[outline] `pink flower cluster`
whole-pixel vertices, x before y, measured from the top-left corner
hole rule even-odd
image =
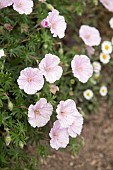
[[[44,19],[41,23],[41,24],[43,28],[48,27],[49,27],[51,32],[53,35],[53,37],[57,37],[58,36],[59,38],[63,38],[65,36],[65,32],[67,25],[63,16],[59,15],[59,11],[55,9],[53,9],[51,13],[50,11],[49,13],[47,17],[47,18]]]
[[[33,1],[31,0],[0,0],[0,9],[13,5],[13,9],[15,10],[20,14],[26,14],[27,15],[31,13],[32,11],[33,5]]]
[[[42,89],[44,84],[44,80],[43,76],[45,76],[46,81],[50,82],[48,83],[53,83],[57,80],[59,80],[61,76],[63,71],[61,66],[59,66],[60,61],[59,57],[56,56],[51,54],[46,54],[44,58],[41,61],[39,65],[39,69],[37,68],[32,68],[30,67],[26,68],[20,72],[20,75],[18,79],[17,78],[17,82],[18,84],[20,89],[23,89],[25,93],[30,94],[34,94],[38,91]]]
[[[59,67],[60,59],[56,55],[48,54],[46,54],[39,64],[39,69],[37,68],[32,68],[30,67],[26,68],[20,72],[20,75],[18,79],[17,78],[17,82],[19,86],[19,88],[24,90],[24,92],[31,95],[42,89],[44,84],[44,80],[43,76],[45,77],[46,81],[50,83],[54,83],[55,81],[60,79],[62,75],[63,71],[62,67],[60,65]],[[79,79],[82,83],[86,83],[93,73],[93,67],[91,63],[90,64],[90,60],[87,56],[83,55],[75,55],[72,61],[71,62],[72,71],[75,77]]]
[[[83,118],[81,114],[78,111],[76,107],[76,105],[74,101],[70,99],[69,99],[65,101],[60,101],[59,105],[58,105],[56,110],[57,114],[57,116],[58,120],[55,121],[53,125],[53,127],[50,132],[49,135],[51,139],[50,142],[51,147],[57,150],[60,148],[64,148],[68,145],[69,141],[69,136],[73,137],[74,138],[78,135],[82,134],[81,133],[83,122]]]
[[[68,145],[69,141],[69,136],[74,138],[81,134],[82,129],[83,125],[83,118],[77,109],[75,101],[71,99],[65,101],[61,101],[57,106],[56,112],[57,114],[57,119],[54,123],[52,128],[49,133],[50,139],[50,143],[51,147],[57,150],[60,148],[64,148]],[[28,67],[21,71],[18,79],[17,80],[20,89],[24,90],[24,92],[31,95],[42,89],[44,84],[44,77],[48,83],[53,83],[61,78],[63,71],[62,67],[60,65],[60,58],[57,56],[49,53],[45,55],[45,57],[41,60],[39,64],[39,68]],[[34,105],[31,104],[28,109],[28,120],[29,124],[33,127],[42,127],[46,125],[49,121],[53,111],[53,106],[44,98],[40,98],[40,100]],[[91,63],[89,58],[85,55],[75,55],[71,62],[71,66],[73,74],[80,82],[85,83],[89,80],[93,73],[93,67]],[[46,18],[42,20],[41,25],[44,28],[49,27],[53,37],[57,37],[62,38],[65,36],[65,32],[67,25],[63,16],[59,15],[59,10],[53,9]],[[87,50],[89,53],[91,56],[94,52],[93,46],[99,45],[101,41],[100,33],[96,28],[85,25],[82,25],[79,31],[79,35],[87,46]],[[8,0],[1,0],[0,4],[0,8],[4,8],[13,4],[13,9],[21,14],[26,13],[24,14],[29,14],[32,12],[33,2],[32,0],[10,0],[10,4]],[[53,94],[57,93],[55,91]]]
[[[53,125],[53,127],[50,132],[49,135],[51,139],[50,138],[50,143],[51,147],[57,150],[60,148],[64,148],[68,145],[69,141],[69,136],[75,138],[76,136],[81,134],[83,123],[83,118],[81,114],[78,111],[76,107],[76,105],[74,101],[70,99],[69,99],[65,101],[61,101],[58,105],[56,111],[58,120],[55,121]],[[34,105],[31,104],[28,109],[28,121],[32,127],[42,127],[46,125],[50,119],[50,117],[52,114],[53,108],[51,104],[49,103],[46,102],[48,101],[44,98],[42,98]]]

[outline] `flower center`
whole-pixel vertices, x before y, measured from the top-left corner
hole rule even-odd
[[[102,93],[106,92],[104,91],[106,90],[102,89]]]
[[[77,70],[77,71],[82,72],[83,68],[82,70],[82,67],[78,67]]]
[[[108,50],[109,50],[109,46],[107,45],[105,45],[105,49]]]
[[[55,23],[51,23],[53,24],[51,25],[54,30],[56,27],[56,22],[53,22]]]
[[[106,59],[107,58],[106,54],[103,54],[103,59]]]
[[[87,34],[85,37],[87,39],[91,38],[89,37],[91,36]]]
[[[39,115],[40,115],[40,113],[39,109],[37,109],[33,112],[35,112],[36,116]]]
[[[90,93],[88,91],[86,95],[89,97],[90,95]]]
[[[32,82],[32,78],[28,77],[30,78],[27,78],[27,80],[29,83]]]
[[[51,71],[51,67],[47,66],[49,67],[47,67],[44,69],[48,72]]]
[[[62,111],[61,110],[61,115],[64,116],[66,115],[66,112]]]

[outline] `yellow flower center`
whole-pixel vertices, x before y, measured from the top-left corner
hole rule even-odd
[[[104,91],[106,90],[102,89],[102,93],[106,92]]]
[[[72,78],[70,81],[71,84],[74,84],[75,82],[74,78],[73,80]]]
[[[109,46],[107,45],[105,45],[105,49],[108,50],[109,50]]]
[[[86,95],[89,96],[90,96],[90,92],[87,92]]]
[[[106,59],[107,58],[106,54],[103,54],[103,59]]]

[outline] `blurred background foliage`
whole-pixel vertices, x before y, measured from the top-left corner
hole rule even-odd
[[[48,135],[53,121],[56,115],[55,110],[56,106],[60,100],[64,100],[71,98],[75,100],[80,111],[86,118],[89,113],[95,113],[98,109],[100,95],[99,94],[99,89],[103,82],[110,88],[110,85],[113,79],[113,75],[111,73],[111,69],[113,65],[113,61],[110,62],[109,66],[103,66],[103,70],[111,75],[109,78],[106,74],[103,77],[102,73],[97,81],[93,76],[86,84],[79,83],[77,79],[74,78],[71,72],[70,64],[75,54],[87,54],[86,47],[78,35],[79,28],[83,24],[88,24],[96,27],[100,30],[101,34],[105,32],[104,28],[101,24],[100,16],[102,16],[105,9],[99,4],[97,0],[81,0],[77,1],[71,0],[69,1],[65,0],[61,1],[55,0],[48,0],[47,3],[42,3],[37,0],[35,0],[33,11],[30,15],[20,15],[10,7],[6,8],[0,10],[0,48],[4,48],[6,56],[0,59],[0,154],[0,169],[3,170],[38,170],[38,167],[41,163],[44,157],[48,155],[50,148]],[[54,96],[50,91],[50,86],[46,81],[43,89],[35,95],[29,96],[19,89],[17,83],[17,79],[21,70],[27,67],[37,67],[39,63],[46,53],[51,53],[60,57],[62,66],[64,71],[62,78],[55,83],[59,87],[59,91]],[[33,128],[28,124],[27,109],[30,104],[34,104],[40,97],[45,97],[54,107],[54,112],[50,121],[44,128]],[[47,29],[41,28],[40,23],[47,15],[52,5],[55,8],[60,11],[60,14],[64,16],[68,25],[65,38],[61,40],[57,38],[53,38],[48,28]],[[84,139],[80,138],[78,139],[72,139],[68,148],[72,153],[76,154],[84,143]],[[90,102],[83,98],[83,91],[89,88],[92,89],[94,93],[94,97]],[[96,52],[90,61],[98,61],[99,59],[100,47],[96,47]],[[112,88],[107,98],[105,97],[109,104],[112,104],[113,100],[112,98],[113,94]],[[108,31],[108,41],[110,36],[110,31]],[[103,38],[104,40],[104,33]]]

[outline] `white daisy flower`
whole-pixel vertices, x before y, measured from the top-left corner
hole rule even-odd
[[[102,86],[100,89],[100,91],[99,91],[101,96],[106,96],[108,91],[106,86]]]
[[[99,57],[101,62],[104,64],[105,64],[109,63],[110,59],[111,58],[109,54],[101,53]]]
[[[101,46],[102,52],[106,54],[111,54],[112,52],[112,45],[110,41],[104,41]]]
[[[112,28],[113,30],[113,16],[109,21],[110,28]]]
[[[0,58],[5,55],[4,52],[4,50],[2,49],[0,49]]]
[[[84,98],[88,100],[91,100],[93,97],[93,91],[89,89],[88,89],[84,91],[83,94]]]

